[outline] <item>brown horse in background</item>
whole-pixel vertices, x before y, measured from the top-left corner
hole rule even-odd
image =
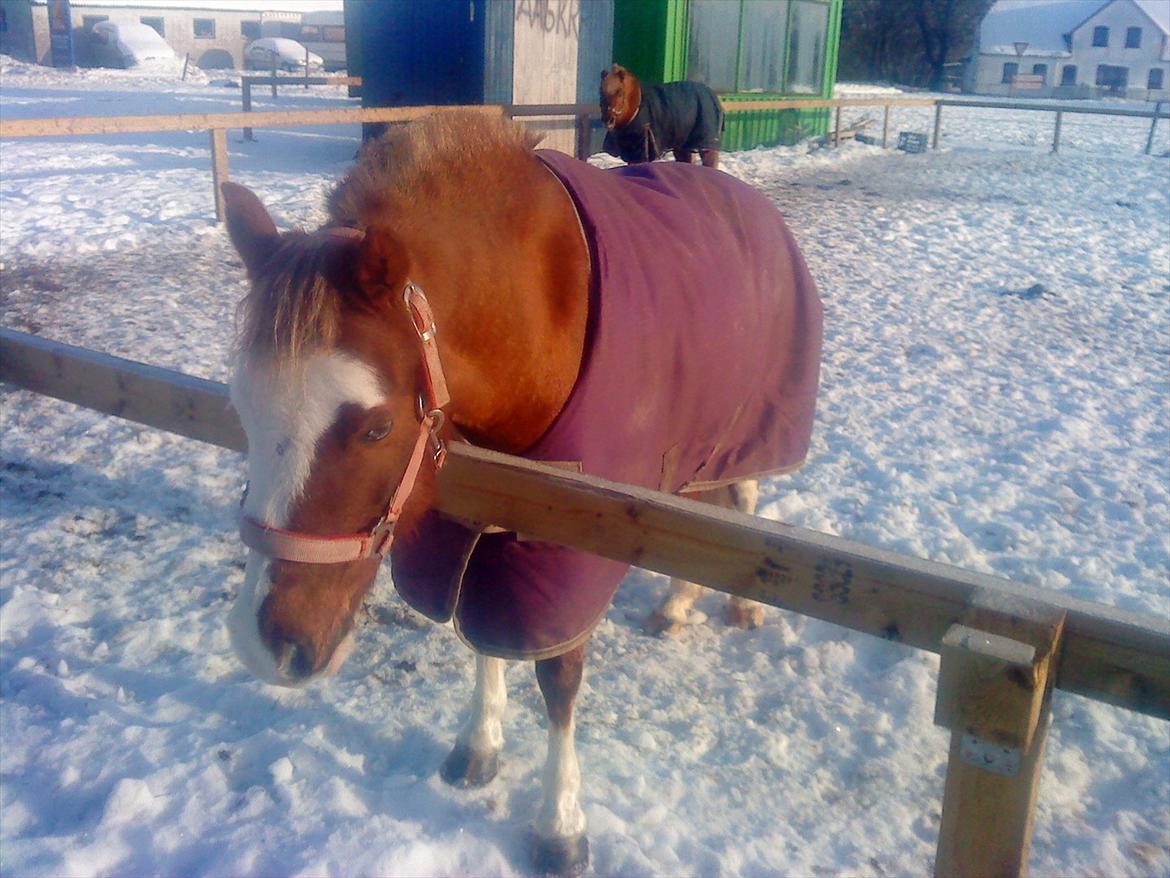
[[[330,198],[330,224],[315,232],[279,233],[257,196],[241,186],[224,184],[229,232],[252,281],[242,307],[232,398],[248,437],[248,489],[243,500],[241,534],[252,551],[229,625],[237,652],[253,671],[272,684],[298,685],[337,668],[347,654],[357,612],[384,555],[391,555],[395,586],[410,604],[435,619],[449,619],[477,653],[475,691],[469,716],[440,772],[454,786],[483,785],[494,777],[503,740],[504,658],[532,658],[549,717],[549,745],[532,853],[538,872],[578,873],[589,861],[572,719],[588,637],[626,568],[590,556],[446,520],[435,512],[436,478],[447,442],[463,441],[547,460],[567,452],[585,471],[671,490],[730,491],[742,478],[799,463],[807,448],[820,342],[820,309],[810,277],[773,207],[741,183],[703,168],[673,166],[660,178],[605,172],[556,154],[534,151],[535,138],[506,120],[449,112],[395,131],[366,150]],[[705,279],[687,293],[736,302],[738,290],[707,290],[734,265],[754,261],[745,248],[767,228],[761,272],[747,275],[746,314],[730,313],[728,327],[774,322],[781,334],[737,345],[759,359],[747,368],[758,385],[766,358],[793,413],[779,411],[772,391],[735,396],[724,373],[710,376],[728,408],[705,401],[690,415],[668,385],[681,350],[667,351],[664,368],[634,350],[643,390],[628,395],[595,385],[616,351],[624,355],[653,332],[669,336],[669,319],[606,315],[623,296],[638,310],[658,297],[637,269],[634,281],[612,277],[613,255],[622,247],[590,218],[599,200],[651,197],[678,204],[691,186],[703,196],[694,209],[720,212],[701,228],[704,242],[720,227],[727,252],[705,274],[692,265],[683,267]],[[667,421],[678,411],[680,428],[697,434],[654,447],[627,431]],[[694,598],[686,583],[676,583],[659,616],[681,625]],[[729,354],[691,341],[700,368],[688,382],[701,383]],[[734,439],[741,427],[766,439],[766,461]],[[601,420],[600,437],[565,439],[567,429]],[[757,606],[733,598],[741,624],[758,624]],[[609,460],[611,440],[632,451],[632,462]],[[646,223],[639,214],[618,237],[637,239]],[[669,263],[685,262],[686,240],[667,254]],[[789,423],[801,424],[791,437],[773,432]]]

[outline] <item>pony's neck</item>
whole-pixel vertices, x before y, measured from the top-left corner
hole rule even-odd
[[[437,317],[440,351],[452,396],[449,413],[454,425],[473,442],[504,451],[521,452],[536,442],[547,430],[572,392],[582,358],[588,312],[589,254],[573,204],[558,179],[534,156],[509,189],[488,202],[455,212],[443,224],[423,230],[407,244],[412,256],[412,279],[425,289]]]

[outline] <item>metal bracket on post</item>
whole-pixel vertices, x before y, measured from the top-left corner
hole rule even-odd
[[[1050,612],[1020,601],[991,603],[978,596],[960,624],[953,625],[943,637],[935,723],[952,730],[935,876],[1024,876],[1031,839],[1033,813],[1048,723],[1056,657],[1064,624],[1064,612]]]

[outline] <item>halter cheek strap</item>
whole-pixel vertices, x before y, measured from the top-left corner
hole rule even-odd
[[[375,556],[382,559],[391,547],[395,525],[416,483],[428,446],[436,470],[442,467],[445,459],[445,447],[438,434],[445,420],[443,410],[450,399],[436,343],[437,325],[422,288],[408,281],[403,293],[403,300],[419,340],[424,376],[424,394],[420,399],[420,427],[406,469],[377,524],[368,532],[333,535],[315,535],[269,526],[250,516],[241,516],[240,536],[246,546],[271,558],[303,563],[322,564],[347,563]]]

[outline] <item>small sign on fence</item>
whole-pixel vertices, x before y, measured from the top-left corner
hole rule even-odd
[[[904,131],[899,133],[897,149],[903,151],[910,153],[921,153],[926,151],[928,146],[928,134],[919,132],[908,132]]]

